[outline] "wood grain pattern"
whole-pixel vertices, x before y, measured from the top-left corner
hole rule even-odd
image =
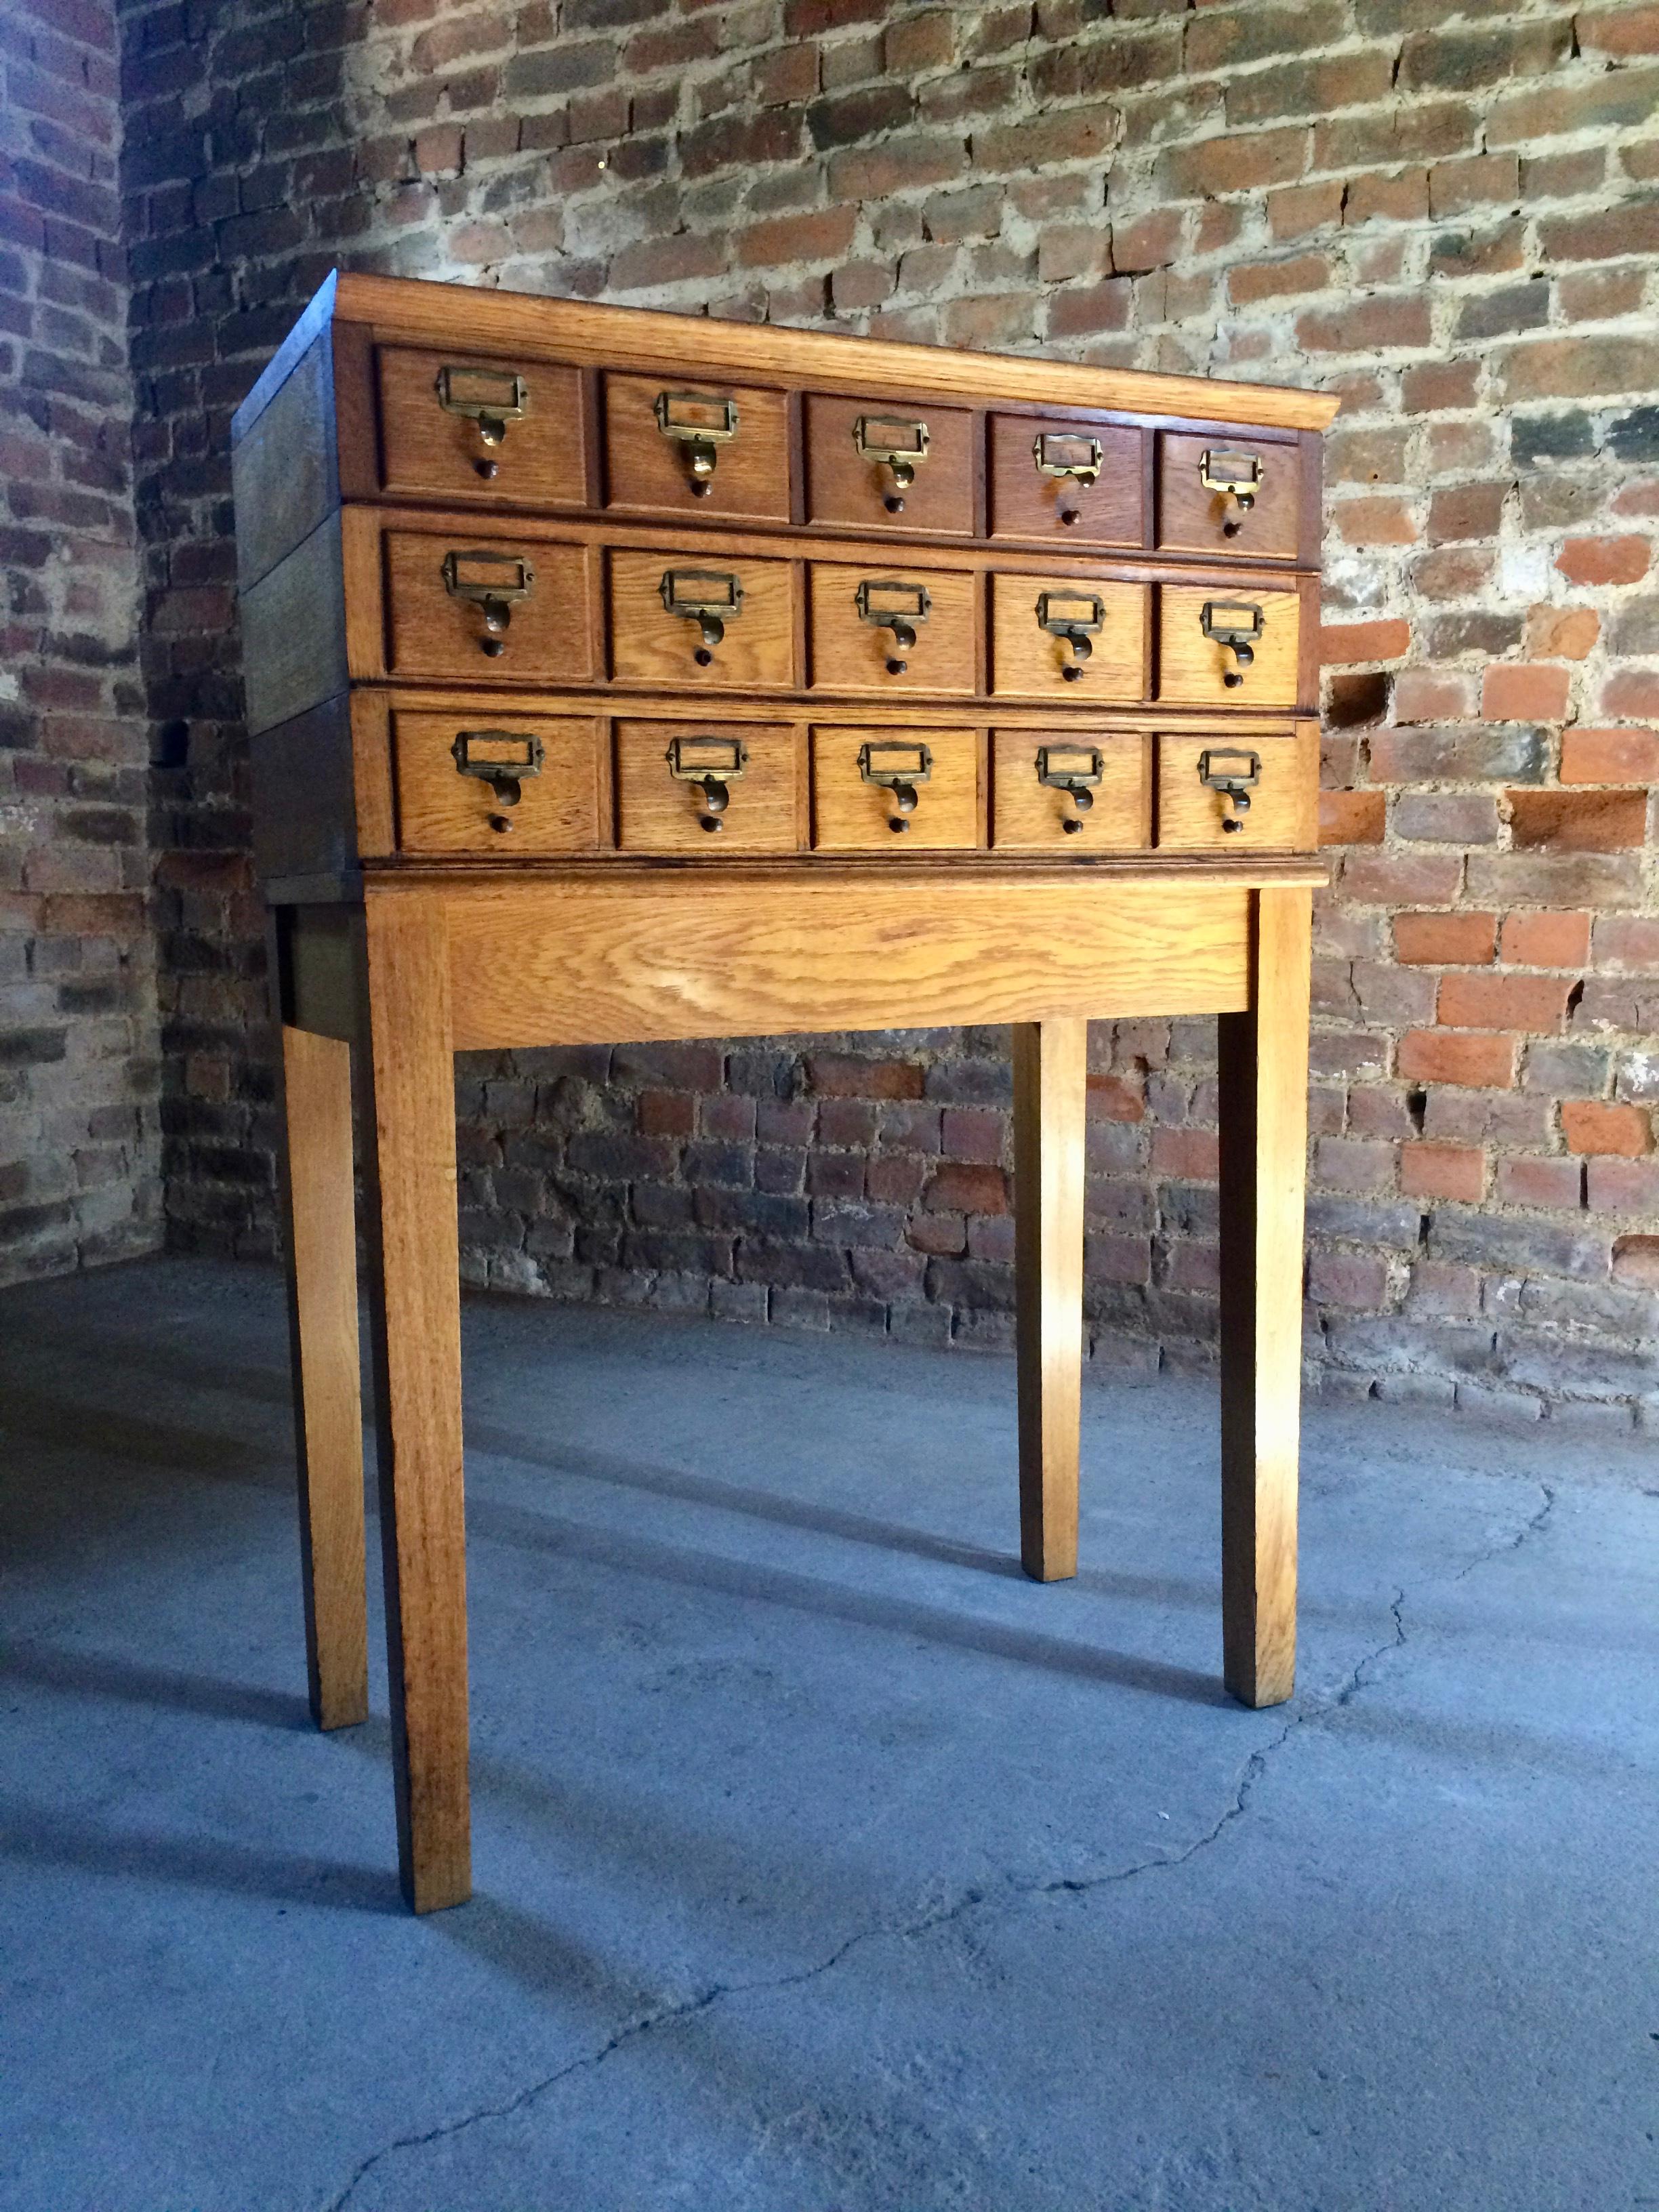
[[[975,582],[971,574],[891,562],[859,566],[814,562],[809,565],[811,684],[837,692],[894,695],[920,690],[939,696],[973,696],[980,687],[975,640]],[[909,592],[918,586],[928,594],[927,618],[915,622],[915,642],[907,647],[898,643],[892,630],[865,621],[858,605],[860,586],[868,587],[876,612],[896,606],[907,612]],[[889,583],[901,586],[897,593],[879,589]]]
[[[1063,851],[1079,855],[1100,850],[1127,852],[1146,848],[1151,843],[1151,749],[1145,736],[1109,732],[1073,725],[1038,728],[999,727],[993,732],[992,844],[1000,852]],[[1091,789],[1092,805],[1081,814],[1066,792],[1039,780],[1039,757],[1049,746],[1094,750],[1099,753],[1102,782]],[[1081,830],[1067,831],[1066,821],[1081,821]]]
[[[376,1382],[377,1457],[401,1877],[406,1899],[418,1913],[465,1901],[471,1890],[465,1589],[459,1304],[459,1247],[449,949],[440,900],[369,894],[366,907],[371,1125],[375,1132],[365,1183],[373,1255],[370,1295]]]
[[[609,365],[619,357],[646,361],[679,374],[787,377],[824,388],[939,392],[975,401],[990,396],[1037,404],[1207,419],[1216,413],[1218,386],[1204,379],[1079,366],[1058,362],[737,324],[702,317],[478,289],[467,290],[465,311],[470,331],[481,347],[492,352],[532,347],[553,357]],[[343,319],[377,325],[386,335],[442,345],[453,334],[454,288],[398,278],[342,271],[336,280],[335,313]],[[1334,395],[1229,381],[1223,389],[1229,422],[1322,428],[1334,417],[1341,401]]]
[[[1058,415],[1034,419],[1027,416],[993,415],[990,422],[991,535],[1060,540],[1071,544],[1139,547],[1143,538],[1141,498],[1141,436],[1138,428],[1111,427]],[[1102,448],[1102,472],[1092,485],[1052,477],[1040,471],[1033,452],[1036,441],[1045,434],[1054,440],[1076,438],[1097,440]]]
[[[924,733],[902,723],[887,728],[814,726],[812,738],[813,847],[824,852],[972,850],[982,842],[979,796],[979,741],[976,729],[928,728]],[[908,817],[898,812],[889,788],[864,781],[859,763],[862,749],[872,743],[910,748],[924,744],[932,757],[928,780],[916,785],[918,805]],[[903,832],[895,833],[890,825],[896,818],[908,823]]]
[[[586,557],[581,546],[526,531],[499,550],[525,557],[534,572],[529,596],[510,605],[508,626],[498,641],[491,640],[482,605],[447,592],[444,574],[445,559],[453,550],[465,555],[475,544],[465,521],[459,519],[445,536],[391,529],[385,538],[389,674],[477,684],[585,682],[596,675],[592,650]],[[484,652],[491,641],[502,645],[499,655]]]
[[[1191,851],[1314,850],[1317,843],[1317,744],[1305,727],[1291,734],[1238,738],[1222,727],[1200,736],[1164,734],[1159,739],[1158,842],[1161,849]],[[1258,784],[1249,791],[1250,805],[1236,831],[1224,829],[1231,811],[1220,793],[1200,781],[1200,763],[1206,751],[1255,753],[1260,763]]]
[[[793,724],[735,724],[718,716],[694,727],[660,720],[619,720],[615,726],[615,762],[619,849],[627,854],[694,854],[701,858],[794,852],[799,841],[798,795],[801,783],[802,731]],[[742,774],[726,784],[728,803],[723,814],[710,817],[701,786],[673,776],[667,755],[677,739],[688,743],[699,733],[739,743],[746,754]],[[721,822],[718,832],[706,832],[701,823],[709,817]]]
[[[492,711],[478,717],[470,713],[433,714],[394,711],[392,720],[400,850],[414,854],[455,853],[551,855],[596,851],[599,844],[599,766],[604,725],[597,717],[549,717]],[[539,739],[544,756],[540,773],[521,779],[518,802],[507,805],[491,783],[460,771],[453,750],[459,732],[495,729],[512,737]]]
[[[1231,441],[1209,434],[1187,434],[1164,431],[1158,438],[1158,541],[1163,549],[1246,558],[1294,558],[1297,550],[1300,516],[1300,453],[1295,442]],[[1262,465],[1262,477],[1253,507],[1246,514],[1231,499],[1205,489],[1200,468],[1204,453],[1219,447],[1256,453]],[[1237,526],[1230,535],[1227,524]]]
[[[291,720],[345,689],[347,675],[341,534],[337,511],[240,598],[240,608],[246,722],[252,736]]]
[[[1159,699],[1162,703],[1200,706],[1294,706],[1298,697],[1298,601],[1295,590],[1268,590],[1255,579],[1204,586],[1164,585],[1159,587]],[[1253,664],[1240,670],[1232,652],[1205,634],[1202,611],[1210,604],[1261,607],[1264,620],[1263,634],[1255,641]],[[1225,679],[1230,672],[1242,674],[1243,682],[1230,687]]]
[[[918,1026],[1046,1018],[1057,1012],[1118,1018],[1218,1011],[1245,1003],[1248,890],[1194,878],[1177,903],[1158,884],[1110,884],[1073,874],[1022,882],[961,872],[935,878],[899,863],[850,887],[838,874],[788,871],[761,881],[713,868],[623,880],[620,862],[580,880],[459,884],[443,894],[458,987],[454,1006],[456,1049],[890,1027],[896,1015]],[[381,896],[422,900],[428,893],[387,884]]]
[[[672,555],[617,550],[609,556],[609,602],[613,672],[619,681],[689,690],[787,690],[794,678],[793,593],[799,584],[794,563],[732,556],[722,544],[699,546],[692,542]],[[724,639],[715,647],[704,647],[696,621],[667,611],[662,595],[663,577],[669,572],[705,571],[737,579],[743,594],[741,611],[726,621]],[[695,658],[701,649],[709,656],[704,664]]]
[[[339,489],[331,395],[330,332],[324,329],[313,338],[262,414],[233,449],[231,459],[239,589],[245,593],[307,537],[338,504]]]
[[[580,507],[587,502],[580,374],[576,369],[468,352],[388,347],[377,355],[383,485],[390,493],[471,502],[482,500],[522,505]],[[477,420],[447,410],[441,404],[438,378],[446,368],[524,375],[528,408],[524,418],[508,422],[499,445],[486,445]]]
[[[1013,1098],[1020,1522],[1022,1563],[1027,1574],[1042,1583],[1071,1577],[1077,1572],[1083,1309],[1084,1207],[1087,1022],[1075,1017],[1018,1024],[1013,1031]]]
[[[785,395],[780,391],[714,380],[610,374],[604,378],[605,460],[608,508],[617,514],[670,513],[702,523],[733,520],[787,523],[790,519],[790,452]],[[663,392],[685,392],[735,402],[738,411],[736,435],[716,445],[714,469],[705,492],[697,493],[683,444],[661,430],[654,410]]]
[[[323,1730],[356,1724],[368,1718],[365,1529],[349,1043],[285,1025],[281,1031],[281,1066],[286,1139],[282,1190],[297,1452],[302,1578],[310,1703],[313,1719]]]
[[[812,393],[805,403],[808,520],[846,525],[878,532],[889,528],[966,537],[974,530],[974,416],[965,410],[871,398],[868,404]],[[900,493],[888,469],[861,456],[854,441],[854,426],[862,415],[925,422],[930,436],[927,456],[916,465],[915,483]],[[890,510],[887,500],[902,497],[902,509]]]
[[[1219,1024],[1223,1589],[1225,1681],[1231,1694],[1252,1707],[1284,1702],[1293,1691],[1296,1632],[1297,1517],[1308,1070],[1311,900],[1306,890],[1273,888],[1255,894],[1250,1007],[1224,1015]]]
[[[362,858],[386,858],[395,852],[397,837],[390,722],[390,699],[385,693],[360,688],[350,695],[351,793],[356,811],[357,852]]]
[[[991,691],[999,698],[1025,696],[1086,706],[1103,702],[1139,700],[1144,695],[1146,647],[1147,592],[1139,584],[1115,582],[1074,571],[1071,573],[998,574],[992,576]],[[1090,658],[1080,665],[1064,640],[1041,627],[1037,606],[1043,592],[1099,598],[1105,611],[1103,630],[1091,637]],[[1063,672],[1081,665],[1082,677],[1070,681]]]

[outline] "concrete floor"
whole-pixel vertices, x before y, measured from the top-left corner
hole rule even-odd
[[[265,1271],[161,1261],[8,1292],[0,1301],[3,1440],[3,1816],[0,1840],[0,2200],[9,2212],[1576,2212],[1659,2204],[1659,2002],[1656,1943],[1659,1470],[1644,1446],[1375,1407],[1311,1411],[1306,1456],[1303,1689],[1293,1705],[1253,1716],[1219,1696],[1213,1407],[1199,1382],[1087,1391],[1084,1569],[1075,1584],[1039,1589],[1014,1566],[1013,1376],[1008,1363],[528,1304],[475,1305],[467,1314],[477,1899],[419,1923],[397,1900],[385,1725],[319,1738],[305,1716],[280,1290]]]

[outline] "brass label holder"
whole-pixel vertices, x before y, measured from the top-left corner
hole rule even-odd
[[[440,405],[444,410],[475,421],[483,443],[492,449],[503,444],[509,423],[524,419],[531,407],[527,379],[516,372],[459,364],[441,365],[434,382]]]
[[[744,591],[739,579],[732,573],[688,568],[665,571],[659,584],[659,597],[669,615],[697,623],[702,641],[692,657],[700,666],[710,665],[714,649],[724,640],[726,622],[736,618],[743,610]]]
[[[1060,791],[1070,796],[1075,812],[1062,818],[1062,830],[1070,835],[1083,830],[1084,817],[1094,808],[1094,789],[1103,781],[1103,756],[1098,748],[1073,744],[1049,744],[1038,748],[1035,760],[1038,783]]]
[[[729,397],[664,390],[658,394],[653,407],[659,433],[684,447],[694,496],[708,495],[718,460],[718,447],[736,438],[739,420],[737,403]]]
[[[522,799],[522,781],[540,775],[544,763],[544,741],[537,733],[489,729],[459,730],[450,749],[459,774],[487,782],[501,807],[516,807]],[[489,817],[490,826],[501,833],[512,830],[511,819],[495,812]]]
[[[910,817],[920,802],[916,787],[931,780],[933,754],[927,744],[888,741],[868,741],[861,746],[858,757],[860,777],[864,781],[891,792],[894,811],[889,819],[889,830],[900,833],[908,831]]]
[[[725,828],[723,817],[730,803],[729,783],[744,776],[749,757],[747,750],[738,739],[708,735],[674,737],[665,755],[672,777],[692,785],[699,795],[701,808],[699,824],[705,831],[718,832]]]
[[[1265,614],[1260,604],[1206,601],[1200,618],[1204,636],[1233,653],[1237,666],[1224,670],[1223,682],[1227,688],[1237,688],[1244,682],[1243,671],[1254,664],[1255,648],[1265,631]]]
[[[1083,665],[1092,656],[1092,637],[1103,630],[1105,616],[1104,603],[1097,594],[1043,591],[1035,605],[1038,627],[1069,646],[1073,658],[1060,669],[1063,679],[1075,682],[1084,675]]]
[[[890,579],[864,579],[855,592],[855,604],[861,623],[891,632],[896,653],[885,660],[887,673],[896,674],[905,672],[908,662],[902,656],[916,644],[917,625],[927,621],[931,614],[931,595],[926,586]]]
[[[860,415],[853,425],[853,439],[860,458],[889,470],[896,489],[884,499],[884,507],[890,514],[902,513],[905,503],[902,495],[914,484],[916,469],[929,454],[930,434],[927,421],[902,417]]]
[[[1041,430],[1033,440],[1033,461],[1039,474],[1055,480],[1061,493],[1092,487],[1099,478],[1103,462],[1103,445],[1098,438],[1079,433]],[[1061,523],[1072,526],[1081,519],[1081,510],[1073,499],[1072,503],[1060,502],[1056,508]]]
[[[535,582],[535,570],[527,558],[486,549],[467,550],[451,548],[441,566],[446,591],[452,597],[477,605],[483,610],[484,635],[479,641],[482,652],[490,657],[499,657],[505,650],[513,605],[529,597]]]
[[[1232,449],[1205,448],[1200,454],[1199,466],[1201,484],[1207,492],[1232,502],[1237,512],[1227,514],[1223,523],[1223,534],[1231,537],[1240,533],[1243,517],[1253,508],[1265,477],[1265,460],[1256,453]]]
[[[1261,757],[1254,750],[1241,748],[1207,748],[1200,756],[1197,770],[1201,786],[1219,794],[1223,809],[1222,827],[1224,833],[1240,832],[1246,827],[1243,817],[1251,810],[1250,792],[1260,783]]]

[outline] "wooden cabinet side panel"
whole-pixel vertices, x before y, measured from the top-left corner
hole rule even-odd
[[[240,599],[247,727],[255,735],[301,714],[345,688],[347,679],[344,599],[340,515],[337,509]]]
[[[233,449],[231,460],[239,589],[246,594],[316,530],[339,503],[340,489],[337,459],[331,328],[325,325],[299,359],[270,403]]]

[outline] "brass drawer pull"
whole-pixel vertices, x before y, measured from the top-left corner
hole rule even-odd
[[[1245,827],[1243,817],[1250,811],[1250,791],[1260,783],[1261,757],[1253,749],[1211,748],[1200,754],[1197,769],[1201,785],[1219,793],[1223,810],[1222,827],[1224,833],[1240,832]]]
[[[690,783],[696,790],[702,809],[698,821],[704,831],[717,832],[725,828],[722,818],[729,805],[729,783],[743,776],[748,760],[747,749],[737,739],[703,735],[673,738],[665,756],[672,778]]]
[[[861,622],[891,632],[898,653],[886,659],[885,667],[890,675],[905,672],[908,662],[899,655],[915,646],[918,624],[929,619],[932,597],[925,586],[893,580],[864,579],[859,585],[854,599]]]
[[[1042,785],[1064,792],[1071,797],[1075,811],[1062,820],[1062,830],[1070,835],[1079,832],[1085,827],[1083,817],[1094,808],[1094,788],[1103,781],[1103,757],[1097,748],[1075,744],[1048,744],[1038,748],[1036,763],[1037,779]]]
[[[1205,489],[1234,503],[1238,512],[1228,514],[1223,524],[1223,534],[1230,537],[1238,534],[1243,526],[1243,518],[1253,508],[1265,475],[1265,463],[1261,457],[1250,453],[1221,448],[1206,448],[1200,456],[1200,479]]]
[[[701,667],[711,665],[714,650],[724,639],[726,622],[736,618],[742,611],[744,591],[739,579],[731,573],[689,568],[665,572],[659,590],[665,608],[672,615],[697,623],[702,643],[694,651],[693,659]]]
[[[1254,664],[1255,643],[1261,639],[1265,627],[1264,610],[1257,604],[1209,601],[1203,605],[1200,619],[1203,635],[1233,653],[1237,666],[1225,670],[1223,680],[1226,688],[1237,688],[1244,682],[1243,671]]]
[[[902,513],[905,504],[902,494],[914,484],[916,469],[927,455],[930,441],[929,428],[924,420],[861,415],[854,420],[853,438],[860,458],[890,470],[895,489],[883,501],[889,514]]]
[[[1104,603],[1094,594],[1044,592],[1039,597],[1035,608],[1039,626],[1070,646],[1073,659],[1060,670],[1064,680],[1077,681],[1085,674],[1083,665],[1092,655],[1091,638],[1104,628]]]
[[[491,449],[502,446],[509,422],[522,420],[529,412],[530,395],[527,380],[514,372],[445,363],[439,370],[435,384],[440,406],[445,410],[475,421],[483,445]],[[492,459],[480,459],[474,463],[478,473],[490,479],[496,475],[499,465]]]
[[[924,744],[870,741],[861,746],[858,758],[860,775],[865,781],[890,790],[895,813],[889,819],[890,830],[902,834],[909,829],[908,817],[915,812],[919,802],[916,786],[931,780],[932,750]]]
[[[1039,432],[1033,443],[1034,465],[1040,474],[1056,480],[1062,487],[1073,490],[1092,486],[1098,481],[1103,461],[1103,447],[1099,438],[1066,432]],[[1073,498],[1071,503],[1060,503],[1057,511],[1061,523],[1070,526],[1081,520],[1081,509]]]
[[[499,805],[511,808],[520,804],[522,781],[541,775],[545,753],[542,738],[534,733],[483,729],[459,731],[451,749],[459,774],[488,782]],[[503,814],[493,813],[489,818],[491,828],[504,834],[514,827],[511,819]]]
[[[489,550],[451,549],[443,559],[442,572],[446,591],[453,597],[478,605],[483,610],[485,635],[479,641],[483,653],[498,658],[505,650],[512,605],[530,596],[536,576],[532,562],[522,556]]]
[[[722,396],[665,390],[657,395],[653,410],[660,434],[684,447],[694,496],[708,495],[718,460],[718,446],[736,438],[739,412],[735,400]]]

